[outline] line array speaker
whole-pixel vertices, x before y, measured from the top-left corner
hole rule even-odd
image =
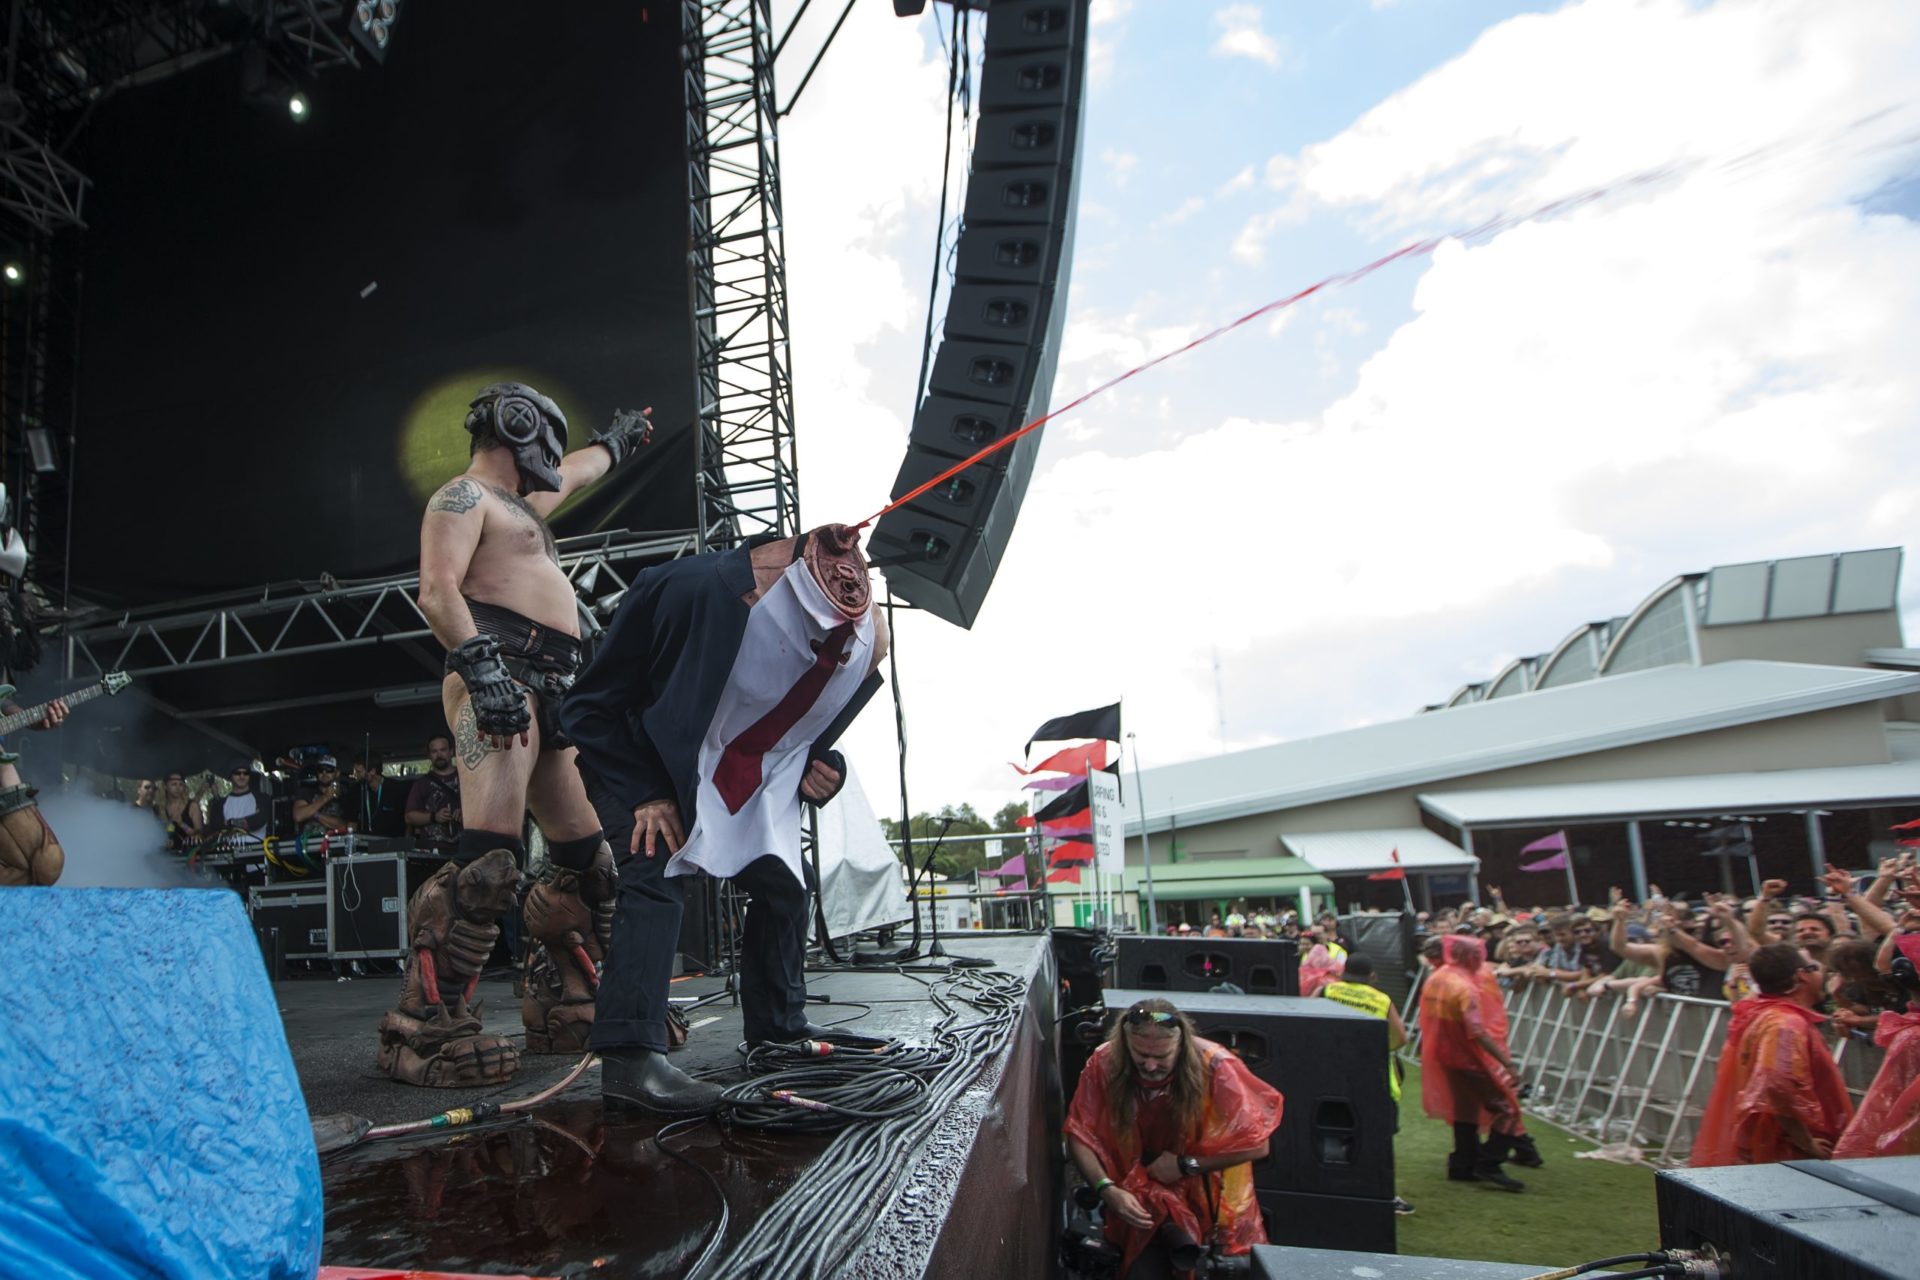
[[[980,95],[981,111],[941,340],[892,494],[896,498],[1047,411],[1057,362],[1070,268],[1085,81],[1089,0],[992,0],[988,10]],[[971,628],[999,566],[1033,470],[1042,431],[1036,431],[878,521],[868,551],[902,598],[952,623]]]
[[[1182,992],[1205,992],[1223,983],[1231,983],[1250,995],[1299,995],[1297,943],[1290,939],[1222,939],[1216,938],[1123,936],[1117,940],[1116,983],[1119,987]]]

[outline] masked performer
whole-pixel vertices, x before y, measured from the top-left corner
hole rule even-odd
[[[554,713],[581,662],[577,603],[545,519],[569,495],[598,480],[648,440],[645,414],[622,413],[588,447],[567,454],[568,427],[557,404],[528,386],[501,382],[483,388],[470,405],[471,463],[428,502],[421,533],[420,607],[448,653],[442,703],[455,745],[465,822],[452,859],[421,886],[410,901],[411,949],[400,1003],[380,1023],[379,1066],[396,1080],[432,1086],[463,1086],[512,1076],[518,1052],[506,1037],[483,1034],[473,991],[517,886],[523,814],[530,809],[548,840],[550,864],[524,904],[527,935],[538,944],[523,1011],[529,1052],[581,1052],[592,1017],[592,986],[610,934],[613,882],[611,858]]]
[[[617,854],[619,889],[611,957],[600,991],[591,1045],[602,1054],[604,1096],[665,1113],[697,1113],[717,1106],[719,1089],[691,1079],[668,1062],[667,995],[682,913],[681,877],[697,869],[732,880],[753,898],[743,931],[739,987],[747,1041],[793,1041],[825,1033],[806,1021],[801,803],[826,803],[843,785],[844,761],[819,743],[871,696],[887,640],[854,531],[827,525],[799,538],[761,540],[727,553],[686,558],[642,572],[628,591],[590,666],[563,705],[562,728],[579,748],[580,773]]]
[[[1252,1162],[1267,1157],[1271,1136],[1282,1120],[1283,1095],[1256,1077],[1231,1051],[1196,1035],[1190,1020],[1164,998],[1137,1001],[1115,1024],[1105,1042],[1094,1051],[1077,1084],[1064,1128],[1072,1158],[1082,1175],[1103,1201],[1107,1239],[1121,1250],[1124,1277],[1149,1250],[1164,1256],[1149,1261],[1161,1275],[1191,1269],[1197,1249],[1216,1242],[1227,1255],[1244,1254],[1267,1239],[1255,1195]]]
[[[64,852],[36,805],[35,789],[24,784],[14,764],[18,757],[0,745],[0,886],[54,885],[64,868]],[[4,485],[0,485],[0,662],[6,681],[34,666],[41,655],[41,645],[22,586],[28,555],[21,533],[11,525],[11,504]],[[68,712],[65,700],[57,699],[48,704],[46,715],[32,728],[49,729],[59,724]],[[0,713],[13,714],[22,709],[12,700],[13,685],[0,683]]]
[[[1828,1159],[1854,1112],[1840,1069],[1817,1029],[1826,1019],[1813,1009],[1823,994],[1823,967],[1797,946],[1777,943],[1758,948],[1747,963],[1759,995],[1734,1004],[1712,1091],[1697,1134],[1690,1162],[1695,1167],[1768,1163],[1809,1157]]]
[[[1513,1066],[1506,1046],[1486,1020],[1486,994],[1479,977],[1484,968],[1484,944],[1475,937],[1450,936],[1445,939],[1445,962],[1426,979],[1421,998],[1423,1104],[1428,1115],[1452,1123],[1456,1142],[1446,1170],[1449,1180],[1482,1182],[1510,1191],[1523,1191],[1525,1185],[1503,1174],[1500,1163],[1513,1155],[1516,1139],[1523,1134]]]

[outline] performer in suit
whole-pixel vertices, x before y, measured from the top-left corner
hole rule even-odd
[[[806,1021],[804,958],[806,926],[800,803],[823,804],[843,785],[845,762],[818,740],[874,691],[887,639],[854,530],[832,524],[795,538],[757,540],[729,553],[683,558],[638,575],[592,660],[561,707],[561,726],[578,749],[578,768],[615,854],[618,882],[612,943],[600,986],[590,1046],[601,1053],[605,1097],[673,1115],[711,1111],[720,1089],[691,1079],[668,1062],[667,995],[682,913],[680,878],[697,868],[733,880],[753,898],[743,932],[739,988],[748,1043],[797,1040],[824,1032]]]

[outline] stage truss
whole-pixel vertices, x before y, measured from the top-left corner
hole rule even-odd
[[[696,476],[700,550],[728,549],[757,534],[789,535],[799,528],[785,261],[773,68],[776,53],[768,0],[683,0],[692,286],[699,461]]]
[[[426,618],[418,606],[416,573],[347,584],[297,584],[280,593],[236,603],[230,596],[187,609],[157,607],[120,614],[109,621],[83,618],[60,636],[68,679],[88,680],[113,670],[137,676],[180,673],[209,667],[433,639]],[[588,535],[560,541],[559,559],[584,613],[622,592],[641,568],[694,552],[696,537],[689,531],[639,537]],[[438,701],[439,681],[388,692],[396,704],[414,700]],[[223,714],[273,707],[221,708]]]

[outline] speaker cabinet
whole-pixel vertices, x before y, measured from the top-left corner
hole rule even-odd
[[[1117,943],[1116,986],[1161,991],[1206,992],[1223,983],[1231,983],[1251,995],[1297,996],[1299,992],[1297,943],[1290,939],[1226,939],[1191,937],[1122,936]]]
[[[897,499],[986,445],[1048,412],[1065,311],[1078,183],[1089,0],[990,0],[980,86],[981,109],[942,335],[892,496]],[[1002,559],[1037,456],[1040,430],[878,521],[867,552],[897,595],[959,626],[972,627]]]
[[[1725,1273],[1746,1280],[1786,1280],[1790,1277],[1820,1277],[1824,1280],[1885,1280],[1913,1276],[1920,1247],[1920,1156],[1662,1171],[1655,1182],[1661,1247],[1695,1249],[1710,1245],[1730,1261]]]
[[[1397,1247],[1396,1222],[1392,1197],[1343,1196],[1255,1188],[1270,1244],[1296,1247],[1392,1254]],[[1350,1269],[1342,1274],[1357,1274]]]
[[[1166,997],[1193,1021],[1200,1035],[1236,1053],[1257,1077],[1279,1090],[1284,1098],[1282,1125],[1270,1141],[1270,1156],[1254,1165],[1257,1189],[1391,1201],[1394,1194],[1393,1137],[1396,1119],[1388,1083],[1388,1022],[1323,999],[1112,989],[1103,997],[1110,1020],[1142,998]],[[1340,1247],[1373,1248],[1370,1243]]]

